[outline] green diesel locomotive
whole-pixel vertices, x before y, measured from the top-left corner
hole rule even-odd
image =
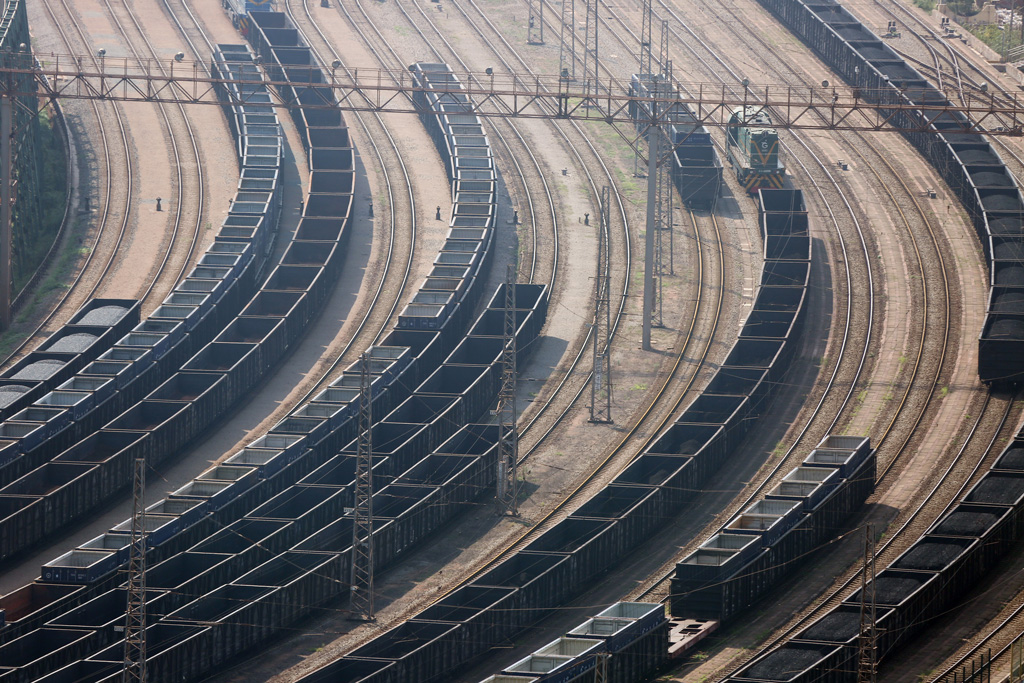
[[[779,140],[777,131],[772,125],[771,119],[767,112],[756,106],[748,105],[735,108],[731,115],[727,132],[727,156],[735,171],[738,182],[752,195],[761,188],[774,189],[783,188],[785,171],[779,155]]]

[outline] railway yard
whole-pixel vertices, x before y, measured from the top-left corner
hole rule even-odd
[[[1021,73],[980,42],[905,0],[629,0],[625,2],[450,0],[5,0],[0,35],[0,127],[42,106],[64,138],[67,169],[64,219],[55,243],[14,301],[0,363],[0,683],[144,681],[356,683],[647,681],[981,683],[1024,680],[1024,214]],[[772,95],[810,92],[833,118],[829,125],[798,125]],[[836,117],[836,106],[866,107],[866,114]]]

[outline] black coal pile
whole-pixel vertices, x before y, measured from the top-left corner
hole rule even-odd
[[[997,194],[985,197],[981,199],[984,210],[989,211],[1020,211],[1022,207],[1018,198],[1013,195],[1005,195]]]
[[[1001,504],[1005,505],[1015,503],[1024,493],[1024,478],[994,475],[990,474],[982,480],[965,500],[968,502],[989,503]]]
[[[845,642],[858,635],[860,631],[860,614],[853,611],[832,611],[801,634],[800,638],[807,640],[817,640],[827,642]]]
[[[816,648],[797,647],[792,645],[787,645],[771,653],[761,660],[747,668],[743,673],[742,677],[774,681],[786,681],[815,664],[822,656],[823,652]]]
[[[998,517],[995,513],[983,512],[960,511],[952,513],[936,527],[934,533],[942,535],[965,536],[980,536],[997,522]]]
[[[980,172],[971,175],[971,179],[976,187],[1005,186],[1012,186],[1013,182],[1009,177],[1004,174],[991,172]]]
[[[926,540],[918,544],[907,552],[896,561],[893,566],[902,569],[938,571],[948,566],[963,553],[965,547],[954,543],[932,542]]]
[[[998,469],[1015,470],[1024,470],[1024,447],[1018,447],[1010,448],[1006,453],[1005,452],[997,462],[996,466]]]
[[[999,165],[1002,163],[998,157],[990,151],[984,150],[965,150],[956,152],[963,163],[969,165]]]

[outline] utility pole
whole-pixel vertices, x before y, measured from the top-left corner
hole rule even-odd
[[[865,526],[865,538],[860,606],[860,633],[858,641],[858,664],[857,679],[858,683],[875,683],[877,672],[877,657],[876,642],[877,638],[876,623],[875,566],[875,545],[871,524]]]
[[[610,187],[603,186],[601,192],[600,219],[598,240],[597,283],[593,329],[593,371],[594,375],[591,385],[590,423],[613,423],[611,412],[612,392],[612,371],[610,359],[611,320],[610,305],[610,260],[608,238],[610,231]]]
[[[657,173],[661,134],[657,104],[652,102],[652,121],[648,133],[649,150],[648,155],[648,176],[644,265],[644,277],[642,323],[642,350],[651,350],[651,331],[654,302],[655,234],[657,227],[656,212],[658,179]]]
[[[0,328],[8,330],[11,322],[12,286],[12,197],[13,175],[12,155],[13,101],[13,75],[8,73],[5,78],[6,84],[5,92],[0,97],[0,175],[0,250]]]
[[[528,0],[528,22],[527,43],[533,45],[544,45],[543,7],[543,0]]]
[[[592,95],[596,101],[599,93],[599,64],[598,59],[599,55],[598,10],[598,0],[585,0],[586,10],[583,63],[584,92],[586,96],[591,96],[591,82],[593,86]]]
[[[664,245],[664,233],[666,229],[666,205],[671,206],[671,185],[666,189],[666,177],[670,177],[670,171],[667,163],[656,163],[656,170],[655,233],[654,258],[653,275],[655,280],[654,287],[654,301],[652,305],[652,326],[660,328],[664,326],[663,315]],[[663,129],[659,127],[651,131],[652,135],[661,135]]]
[[[373,593],[374,589],[373,530],[373,511],[372,404],[370,366],[368,355],[364,352],[360,357],[360,382],[356,473],[351,589],[351,607],[354,617],[370,622],[375,620]]]
[[[146,519],[144,495],[145,489],[146,461],[142,457],[135,459],[133,485],[133,505],[130,553],[128,572],[127,606],[124,629],[125,641],[122,679],[123,683],[145,683],[147,679],[146,649]]]
[[[566,81],[576,81],[576,76],[575,64],[576,60],[576,33],[575,10],[575,0],[563,0],[561,10],[561,29],[559,59],[559,79]],[[568,30],[568,36],[565,35]]]
[[[517,353],[516,338],[516,306],[515,295],[517,270],[515,263],[510,263],[507,268],[505,284],[504,333],[504,342],[502,350],[502,383],[497,410],[499,421],[499,447],[497,489],[497,497],[500,514],[518,516],[518,487],[517,472],[518,446],[516,396]]]
[[[642,13],[642,25],[640,43],[640,67],[639,72],[641,75],[648,74],[653,74],[652,59],[652,0],[643,0]]]
[[[661,68],[659,73],[666,74],[666,65],[669,59],[668,44],[668,36],[669,34],[668,21],[662,21],[660,40],[660,55],[659,64]],[[671,77],[668,80],[671,85]]]
[[[674,187],[672,174],[675,165],[668,161],[675,152],[674,141],[668,137],[672,128],[668,126],[662,129],[666,136],[666,146],[668,150],[668,156],[659,166],[659,186],[660,190],[659,207],[658,255],[659,261],[659,325],[661,320],[662,275],[664,274],[663,247],[663,236],[667,231],[669,239],[669,274],[674,274],[674,265],[673,250],[674,244],[673,233]],[[662,72],[661,76],[665,96],[672,96],[676,91],[672,82],[672,61],[664,57],[661,63]],[[667,111],[663,112],[667,120],[672,121],[672,105],[669,105]]]

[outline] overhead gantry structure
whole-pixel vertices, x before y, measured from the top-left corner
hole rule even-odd
[[[892,87],[877,90],[823,82],[819,88],[770,85],[690,83],[676,79],[676,94],[641,97],[629,93],[628,85],[614,78],[574,80],[563,76],[530,76],[486,71],[458,73],[460,85],[450,91],[457,110],[483,117],[586,121],[610,124],[648,166],[643,142],[646,130],[637,131],[636,111],[651,112],[647,127],[658,127],[660,119],[682,105],[691,111],[698,127],[729,127],[734,110],[743,106],[769,111],[775,129],[924,133],[941,118],[946,132],[1017,136],[1024,134],[1024,97],[986,91],[944,92],[945,101],[912,104],[913,98],[894,98]],[[231,106],[248,104],[246,96],[234,93],[258,90],[244,85],[270,86],[271,105],[283,108],[335,108],[345,111],[420,114],[413,94],[422,90],[407,70],[345,68],[337,59],[329,68],[289,66],[287,80],[280,67],[268,65],[265,80],[232,81],[237,88],[218,88],[227,82],[213,76],[204,63],[184,61],[182,52],[167,62],[108,56],[44,55],[21,51],[0,52],[0,328],[10,324],[10,281],[11,151],[13,111],[31,97],[44,104],[57,99],[72,99]],[[673,154],[672,146],[659,152],[654,167]],[[450,93],[441,86],[433,86],[434,94]],[[675,144],[684,144],[688,136],[680,136]]]

